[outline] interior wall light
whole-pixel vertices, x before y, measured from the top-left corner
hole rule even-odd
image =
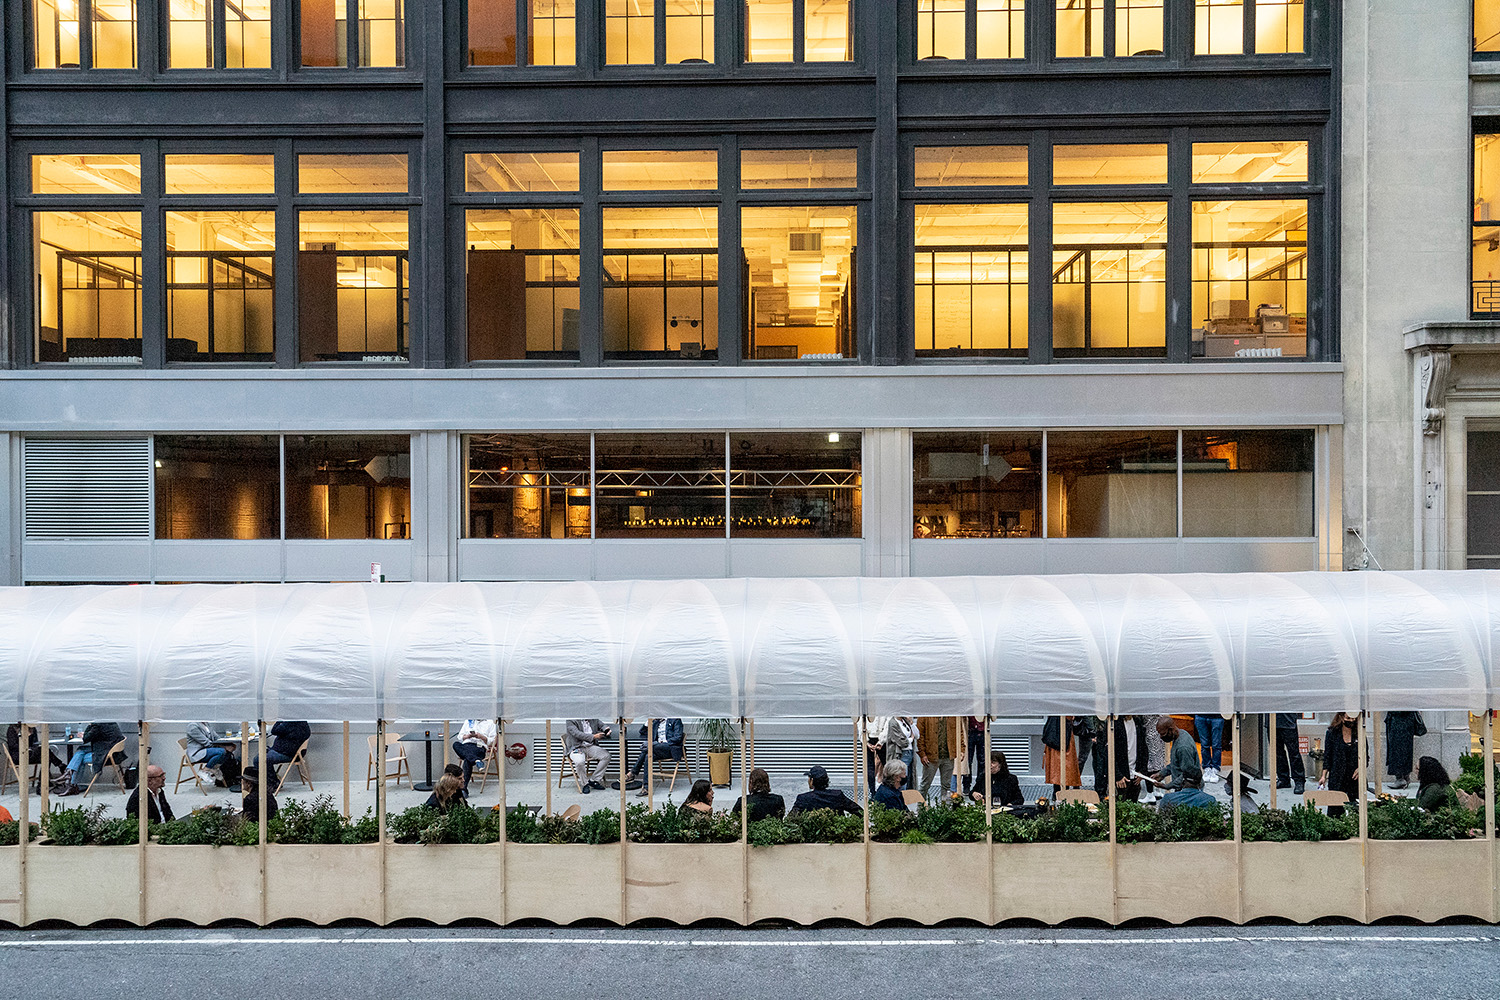
[[[838,432],[830,432],[827,436],[828,443],[838,443],[840,440],[840,436]]]

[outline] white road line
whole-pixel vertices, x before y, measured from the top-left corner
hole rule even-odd
[[[1500,937],[1481,935],[1288,935],[1229,934],[1217,936],[1159,938],[1134,935],[1099,938],[936,938],[797,940],[734,940],[647,938],[535,937],[409,937],[391,936],[345,937],[271,937],[113,938],[92,936],[63,939],[22,939],[0,940],[0,949],[57,948],[95,948],[105,946],[199,947],[233,945],[260,947],[279,947],[290,945],[360,946],[425,945],[439,944],[501,946],[611,946],[665,948],[880,948],[891,945],[952,947],[1007,946],[1034,947],[1093,947],[1243,945],[1303,943],[1355,945],[1376,944],[1491,944],[1500,942]]]

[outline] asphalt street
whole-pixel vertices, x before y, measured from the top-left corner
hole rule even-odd
[[[1500,928],[1484,926],[1392,927],[1262,925],[1248,928],[1198,927],[1135,930],[937,928],[809,929],[353,928],[0,931],[0,998],[259,998],[552,997],[749,998],[908,998],[989,996],[1036,998],[1317,998],[1325,1000],[1420,997],[1429,1000],[1500,997]]]

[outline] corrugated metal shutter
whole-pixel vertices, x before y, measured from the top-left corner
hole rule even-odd
[[[27,539],[94,538],[151,538],[150,502],[152,475],[149,439],[84,439],[26,438],[23,445],[24,532]]]

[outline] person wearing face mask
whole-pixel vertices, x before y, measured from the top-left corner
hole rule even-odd
[[[1346,793],[1351,803],[1357,803],[1360,790],[1357,775],[1361,751],[1356,732],[1357,713],[1342,713],[1336,713],[1325,735],[1324,744],[1324,773],[1319,786]],[[1330,816],[1343,816],[1343,808],[1335,806],[1328,809]]]

